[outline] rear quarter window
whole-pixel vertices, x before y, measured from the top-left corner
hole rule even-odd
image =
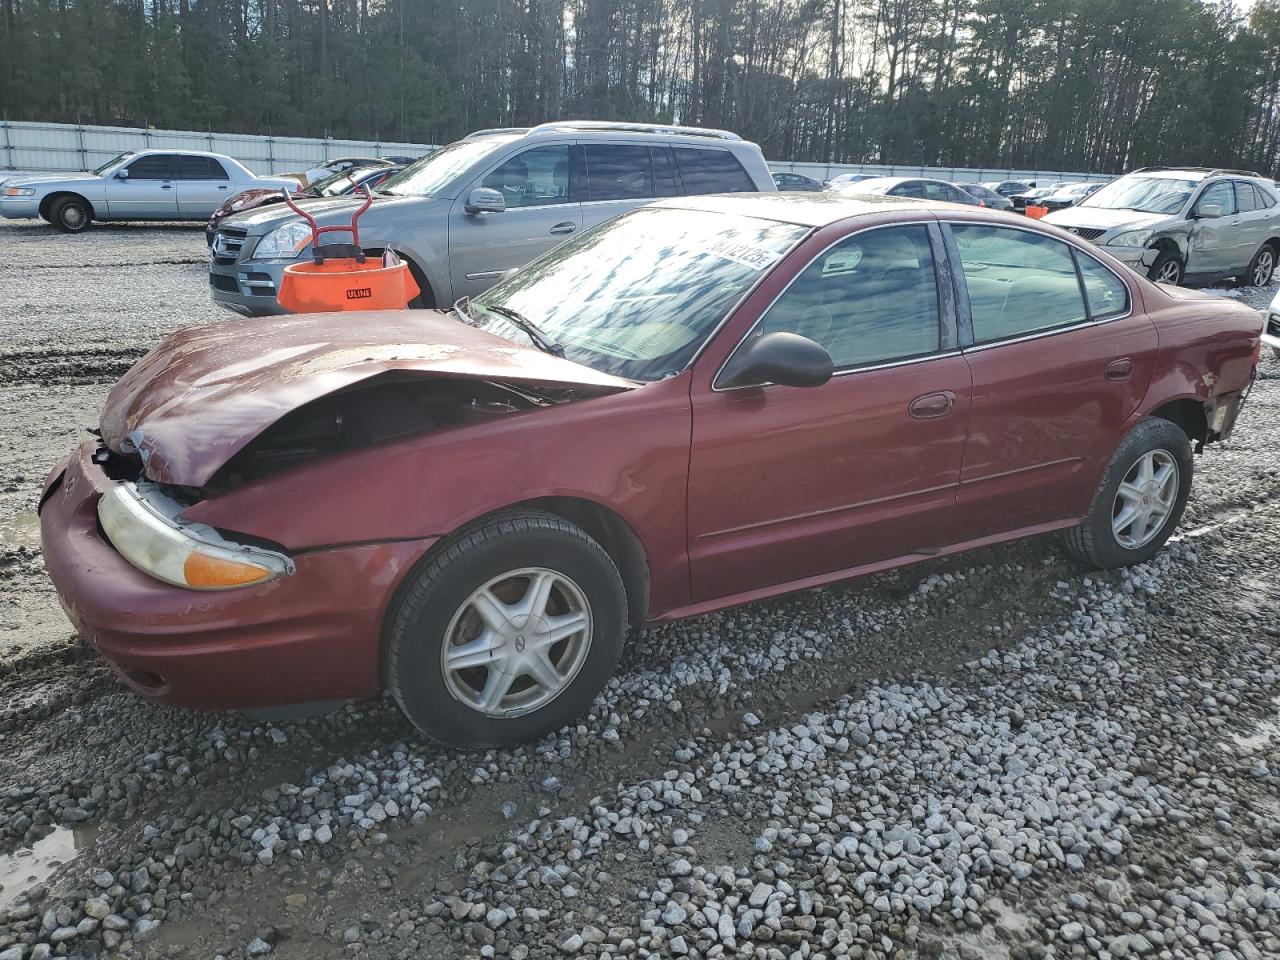
[[[675,147],[673,151],[683,184],[684,193],[688,195],[731,192],[753,192],[757,188],[737,159],[728,150],[705,148],[689,148]]]

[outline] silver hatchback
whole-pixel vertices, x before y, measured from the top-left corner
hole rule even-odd
[[[655,125],[583,121],[546,124],[529,129],[502,129],[477,132],[408,167],[378,188],[372,207],[359,219],[360,243],[370,253],[392,248],[408,265],[423,293],[416,305],[432,308],[482,293],[508,271],[530,261],[576,233],[657,198],[723,192],[776,192],[776,187],[759,147],[725,131]],[[309,254],[311,233],[306,221],[279,204],[223,220],[213,240],[209,279],[214,301],[242,314],[263,315],[285,312],[276,298],[284,268]],[[304,202],[303,207],[322,226],[348,223],[362,199],[342,198]]]

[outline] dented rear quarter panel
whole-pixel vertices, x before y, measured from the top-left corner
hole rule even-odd
[[[205,500],[184,511],[185,518],[274,541],[295,552],[345,544],[445,536],[481,516],[544,497],[572,497],[607,507],[628,524],[643,546],[651,575],[650,615],[655,616],[689,602],[685,509],[691,428],[688,372],[680,376],[619,393],[569,402],[366,447],[282,471]]]
[[[1263,323],[1257,311],[1245,305],[1205,292],[1183,288],[1167,288],[1144,281],[1142,295],[1149,315],[1156,326],[1160,343],[1156,366],[1145,403],[1137,416],[1144,416],[1173,400],[1192,399],[1212,405],[1220,395],[1240,392],[1250,383]]]

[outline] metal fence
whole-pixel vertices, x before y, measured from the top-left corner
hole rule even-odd
[[[428,145],[386,141],[365,141],[337,139],[259,136],[210,132],[162,130],[70,124],[0,121],[0,168],[56,172],[90,170],[125,151],[157,148],[203,150],[229,155],[259,174],[296,172],[327,160],[346,155],[369,156],[420,156],[432,148]]]
[[[254,172],[265,174],[294,172],[342,155],[396,155],[419,156],[433,148],[429,145],[397,142],[287,137],[48,123],[0,121],[0,169],[35,171],[75,171],[92,169],[124,151],[156,148],[205,150],[225,154],[245,163]],[[866,173],[883,176],[920,176],[960,182],[984,182],[1007,179],[1028,180],[1040,183],[1059,181],[1105,181],[1113,178],[1109,174],[1053,170],[1026,170],[769,161],[774,172],[797,172],[823,181],[843,173]]]

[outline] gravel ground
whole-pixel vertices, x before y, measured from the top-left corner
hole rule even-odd
[[[4,467],[0,469],[0,851],[0,960],[54,957],[664,957],[1255,958],[1280,955],[1280,598],[1273,572],[1280,559],[1280,363],[1269,358],[1232,441],[1201,456],[1182,535],[1151,564],[1105,576],[1081,570],[1050,536],[652,630],[635,637],[617,677],[581,724],[523,749],[460,753],[422,742],[387,701],[353,704],[331,715],[291,723],[155,708],[117,690],[105,668],[75,642],[42,575],[33,510],[38,479],[96,414],[111,380],[168,329],[219,318],[205,291],[202,235],[191,228],[116,227],[76,237],[1,224],[0,302],[23,305],[0,316]],[[1242,291],[1257,306],[1275,291]]]

